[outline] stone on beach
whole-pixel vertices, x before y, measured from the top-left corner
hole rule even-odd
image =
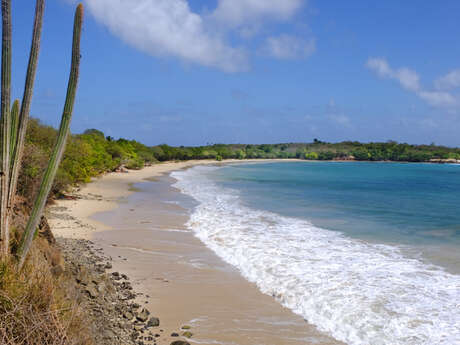
[[[155,317],[151,317],[147,323],[147,327],[156,327],[160,325],[160,322],[159,318]]]
[[[182,333],[182,337],[183,336],[187,338],[191,338],[193,335],[193,333],[189,331],[186,331]]]
[[[139,321],[143,322],[147,321],[149,314],[150,314],[148,310],[144,309],[142,309],[141,312],[137,313],[136,317]]]

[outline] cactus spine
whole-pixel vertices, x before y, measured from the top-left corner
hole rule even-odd
[[[0,135],[0,162],[0,222],[1,254],[6,257],[9,252],[8,208],[7,208],[9,192],[10,150],[10,120],[11,76],[11,35],[12,31],[11,24],[11,0],[2,0],[2,56],[1,79],[1,112]]]
[[[74,25],[71,68],[66,98],[57,140],[49,163],[41,183],[40,189],[36,198],[26,229],[22,238],[18,253],[19,259],[19,269],[23,265],[26,257],[31,245],[45,205],[51,187],[65,148],[66,141],[68,136],[78,81],[79,74],[80,54],[80,41],[83,16],[83,5],[79,4],[76,11]]]

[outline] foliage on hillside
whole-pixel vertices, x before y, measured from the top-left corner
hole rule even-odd
[[[326,143],[316,139],[311,143],[294,143],[251,145],[234,144],[230,145],[217,144],[209,146],[193,147],[172,147],[165,145],[156,146],[152,148],[155,158],[160,161],[196,159],[249,159],[294,158],[310,160],[321,160],[350,159],[366,161],[394,161],[425,162],[431,159],[460,159],[460,149],[433,145],[421,145],[399,144],[393,141],[382,143],[362,143],[349,141],[338,143]]]
[[[109,137],[105,137],[103,133],[97,130],[91,129],[81,134],[69,136],[66,150],[52,189],[54,195],[64,190],[68,186],[76,183],[87,182],[93,177],[116,169],[121,166],[131,169],[140,169],[147,163],[155,161],[152,149],[133,140],[129,141],[124,139],[114,140]],[[39,185],[40,177],[46,167],[57,133],[54,128],[41,124],[39,120],[31,119],[28,127],[23,164],[19,184],[19,194],[28,197],[35,195]]]
[[[53,186],[53,194],[56,195],[70,185],[89,181],[91,177],[110,171],[114,171],[121,166],[131,169],[141,169],[144,165],[160,161],[203,159],[221,160],[226,159],[267,159],[276,158],[283,159],[294,158],[310,160],[327,160],[350,159],[365,161],[394,161],[425,162],[434,159],[460,159],[460,149],[433,145],[419,145],[401,144],[391,141],[383,143],[362,143],[349,141],[338,143],[326,143],[316,139],[311,143],[294,143],[253,145],[235,144],[226,145],[222,144],[194,147],[172,147],[165,144],[151,147],[146,146],[134,140],[120,139],[116,140],[95,129],[90,129],[81,134],[73,135],[69,138],[65,154]],[[56,137],[56,129],[42,124],[37,120],[32,118],[28,127],[23,168],[20,178],[19,189],[20,194],[27,197],[35,195],[40,179],[39,177],[45,168]]]

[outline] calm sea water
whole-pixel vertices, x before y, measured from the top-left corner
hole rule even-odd
[[[460,165],[408,164],[386,163],[320,163],[292,163],[236,165],[214,171],[212,178],[222,185],[239,191],[243,202],[250,207],[260,208],[288,216],[307,219],[320,226],[333,230],[341,231],[350,236],[368,240],[390,242],[413,245],[452,245],[460,252]]]
[[[172,174],[178,180],[176,186],[199,202],[193,211],[188,225],[202,241],[226,261],[236,266],[247,279],[257,284],[261,291],[270,295],[320,329],[349,344],[440,344],[451,345],[460,343],[460,166],[422,164],[305,162],[294,163],[241,164],[222,167],[199,167]]]

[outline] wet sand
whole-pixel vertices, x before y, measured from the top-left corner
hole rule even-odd
[[[173,332],[180,332],[180,325],[190,325],[193,336],[188,342],[203,344],[325,344],[341,344],[310,325],[301,317],[280,305],[273,297],[262,294],[255,285],[242,278],[237,270],[224,262],[196,238],[184,225],[194,204],[194,200],[182,194],[170,184],[175,181],[162,173],[186,167],[180,164],[161,171],[142,171],[137,177],[131,176],[131,182],[126,182],[127,176],[98,179],[95,187],[91,187],[89,198],[93,200],[66,201],[57,205],[77,209],[73,214],[87,230],[83,235],[88,236],[100,246],[113,258],[113,269],[130,275],[135,291],[143,292],[144,298],[138,302],[147,304],[153,315],[160,318],[164,336],[159,337],[158,344],[168,344],[177,338],[167,337]],[[70,236],[82,236],[76,224],[73,230],[60,231]],[[87,202],[89,209],[85,217],[79,218],[83,212],[81,204]],[[155,181],[133,184],[149,176],[156,176]],[[130,185],[132,194],[119,192],[122,187],[127,190]],[[105,207],[95,207],[99,203],[103,203]],[[83,190],[85,196],[89,190]]]

